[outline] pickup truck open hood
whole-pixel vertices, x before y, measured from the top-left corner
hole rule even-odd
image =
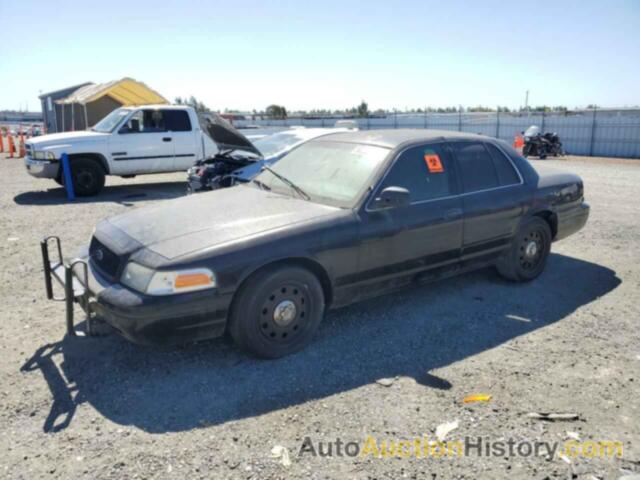
[[[199,116],[199,121],[202,131],[210,137],[216,144],[220,151],[237,149],[250,152],[262,157],[261,153],[243,134],[224,119],[216,114],[209,114],[201,113]]]

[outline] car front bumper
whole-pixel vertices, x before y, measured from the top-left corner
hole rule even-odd
[[[58,161],[46,160],[37,160],[30,157],[26,156],[24,160],[26,170],[31,175],[38,178],[50,178],[55,179],[58,174],[60,164]]]
[[[204,185],[202,181],[202,177],[195,173],[190,172],[187,179],[188,189],[188,193],[196,193],[211,190],[210,187]]]
[[[112,283],[106,280],[92,265],[85,251],[71,261],[64,261],[58,237],[48,237],[41,242],[47,297],[54,300],[61,300],[66,302],[67,331],[68,335],[76,335],[73,312],[75,303],[78,303],[86,315],[88,335],[92,330],[92,322],[98,319],[108,323],[131,342],[147,345],[169,345],[182,344],[217,337],[223,334],[226,326],[227,313],[232,299],[232,293],[222,294],[216,290],[207,290],[167,296],[152,296],[133,291],[119,283]],[[59,298],[53,297],[53,278],[64,288],[65,295]],[[55,243],[59,261],[50,261],[49,249],[50,243]]]

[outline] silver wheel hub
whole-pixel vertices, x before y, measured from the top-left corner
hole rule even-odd
[[[525,251],[526,256],[529,257],[533,257],[537,254],[538,248],[536,242],[532,241],[527,244]]]
[[[296,305],[292,301],[288,300],[284,300],[275,307],[273,314],[273,319],[276,324],[280,326],[285,326],[292,322],[295,318],[297,313]]]

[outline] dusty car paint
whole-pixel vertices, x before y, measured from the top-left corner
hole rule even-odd
[[[392,290],[416,281],[427,281],[493,264],[504,254],[521,222],[536,214],[549,221],[554,238],[563,238],[583,227],[588,215],[588,207],[583,201],[583,186],[579,177],[569,174],[539,173],[523,158],[508,146],[487,137],[434,131],[393,130],[338,134],[318,139],[312,142],[334,140],[379,146],[388,149],[387,157],[370,188],[352,209],[331,207],[248,186],[225,189],[162,203],[102,221],[98,226],[87,255],[90,273],[89,288],[96,299],[96,311],[131,340],[143,343],[176,343],[222,335],[234,293],[250,275],[265,266],[284,261],[302,265],[317,275],[325,292],[326,302],[329,307],[341,306]],[[494,144],[507,156],[517,170],[520,182],[514,185],[465,194],[458,185],[451,196],[395,209],[376,210],[372,205],[381,181],[401,152],[412,146],[438,144],[451,153],[452,144],[464,141],[478,141]],[[206,267],[217,273],[217,290],[182,294],[166,298],[152,297],[126,288],[117,280],[129,259],[155,269]],[[95,252],[99,249],[103,252],[99,260]]]

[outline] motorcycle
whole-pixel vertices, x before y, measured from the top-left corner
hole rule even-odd
[[[557,133],[553,132],[547,132],[541,135],[539,127],[534,125],[529,127],[524,133],[523,157],[536,156],[544,160],[548,155],[556,156],[565,155],[565,151]]]

